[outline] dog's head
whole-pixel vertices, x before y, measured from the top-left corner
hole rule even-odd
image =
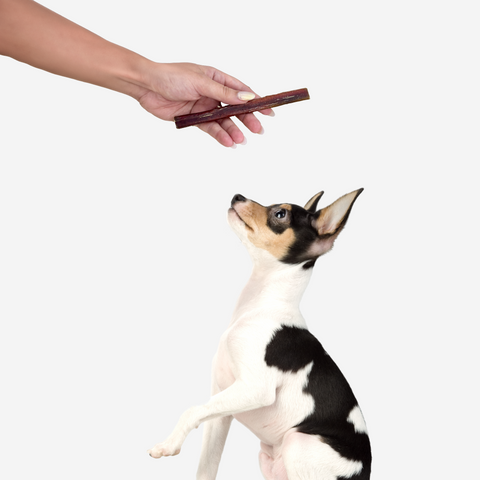
[[[277,260],[287,264],[303,264],[304,268],[308,268],[314,265],[316,259],[331,249],[335,240],[345,225],[354,202],[364,189],[359,189],[343,196],[327,207],[317,210],[317,204],[324,192],[321,192],[312,197],[303,208],[293,204],[277,204],[266,207],[261,205],[238,194],[233,197],[228,215],[230,225],[245,245],[254,259],[264,257],[266,252]]]

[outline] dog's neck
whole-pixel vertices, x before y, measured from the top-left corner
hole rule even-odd
[[[266,261],[258,261],[254,258],[254,264],[252,273],[238,300],[233,316],[233,322],[243,317],[259,314],[264,311],[268,311],[267,318],[271,318],[273,311],[280,322],[284,322],[289,318],[296,318],[295,322],[302,321],[299,306],[301,299],[311,277],[312,268],[306,269],[301,265],[282,264],[278,260]]]

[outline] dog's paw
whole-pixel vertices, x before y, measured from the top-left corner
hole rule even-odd
[[[160,458],[164,456],[174,456],[179,454],[182,446],[174,445],[172,442],[166,441],[155,445],[152,449],[148,450],[149,455],[154,458]]]

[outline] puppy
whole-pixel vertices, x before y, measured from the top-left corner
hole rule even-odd
[[[266,207],[237,194],[233,197],[228,215],[230,225],[249,251],[253,262],[252,275],[240,296],[228,329],[222,336],[213,364],[212,398],[204,405],[190,408],[183,414],[171,435],[148,452],[155,458],[178,454],[188,433],[205,421],[202,450],[196,480],[214,480],[231,422],[234,418],[246,426],[261,440],[259,459],[261,471],[266,480],[335,480],[344,479],[369,480],[371,468],[371,449],[364,418],[349,384],[320,343],[309,331],[298,306],[317,259],[332,248],[334,242],[345,225],[353,205],[363,188],[343,196],[327,207],[317,211],[317,205],[323,191],[312,197],[303,208],[293,204],[277,204]]]

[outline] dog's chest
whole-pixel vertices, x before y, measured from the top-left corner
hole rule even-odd
[[[266,347],[278,327],[276,323],[265,322],[258,324],[254,321],[247,319],[235,323],[228,328],[221,337],[216,355],[214,361],[214,366],[213,373],[216,384],[221,391],[231,386],[234,382],[247,374],[257,378],[261,378],[273,374],[265,363],[265,359]]]
[[[269,445],[279,445],[287,432],[299,424],[312,413],[315,407],[315,403],[313,397],[302,390],[308,381],[308,376],[312,367],[312,363],[300,370],[294,373],[290,372],[276,372],[278,386],[276,390],[276,395],[275,402],[271,405],[253,410],[234,415],[234,417],[252,431],[260,440]]]
[[[276,391],[275,402],[271,405],[234,415],[236,419],[245,425],[264,442],[271,445],[280,442],[286,432],[300,422],[312,412],[315,406],[313,397],[304,391],[314,362],[309,362],[297,367],[292,371],[283,370],[274,365],[268,365],[268,354],[271,349],[273,339],[281,327],[277,322],[273,323],[264,322],[260,327],[244,322],[243,324],[233,325],[225,332],[221,339],[214,363],[214,377],[217,387],[221,391],[229,387],[238,379],[242,377],[242,368],[255,376],[254,384],[259,385],[271,385]]]

